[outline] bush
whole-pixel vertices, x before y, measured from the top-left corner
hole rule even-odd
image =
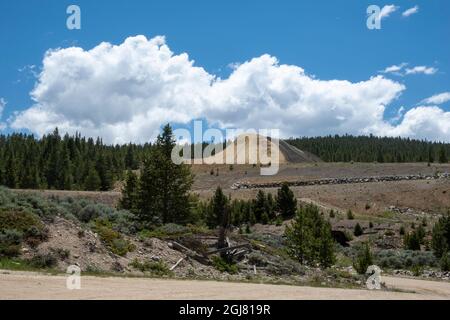
[[[1,256],[10,257],[14,257],[19,255],[23,236],[21,232],[19,232],[16,230],[4,230],[4,231],[0,233],[0,258]]]
[[[415,250],[420,251],[421,249],[421,245],[425,236],[425,232],[424,228],[420,225],[418,228],[413,231],[404,235],[404,243],[405,249],[410,250]]]
[[[219,256],[213,256],[212,259],[213,266],[218,270],[222,272],[226,272],[230,274],[234,274],[238,273],[238,268],[236,264],[230,263],[229,263]]]
[[[48,236],[48,232],[44,225],[39,218],[34,214],[24,210],[16,209],[0,209],[0,234],[13,230],[14,230],[22,235],[21,237],[31,246],[36,246],[40,243],[46,240]]]
[[[171,275],[172,273],[165,263],[162,261],[147,261],[141,262],[137,259],[135,259],[129,264],[134,268],[139,270],[142,272],[149,272],[153,275],[160,276],[164,276]]]
[[[449,253],[444,253],[446,254],[443,254],[441,259],[440,262],[440,267],[442,271],[450,271],[450,258]]]
[[[352,220],[354,219],[354,215],[352,211],[349,209],[347,212],[347,219]]]
[[[357,237],[361,236],[363,234],[363,230],[359,223],[357,223],[354,228],[354,230],[353,234]]]
[[[111,224],[106,221],[100,220],[96,220],[93,228],[98,234],[100,238],[109,248],[113,253],[124,257],[127,253],[135,250],[135,246],[127,240],[122,238],[124,237],[118,232],[112,229]]]
[[[390,249],[378,251],[375,255],[375,263],[383,268],[392,269],[408,269],[414,266],[429,267],[434,267],[438,265],[438,261],[435,257],[431,252],[416,251],[410,250],[397,250]]]
[[[329,213],[329,217],[331,218],[335,218],[335,213],[333,209],[331,209]]]
[[[70,250],[61,248],[51,248],[49,249],[52,254],[61,260],[63,260],[63,261],[69,258],[70,256]]]
[[[449,251],[450,247],[450,211],[447,214],[440,218],[433,228],[432,235],[432,246],[434,253],[438,258],[442,257],[445,253]]]
[[[359,251],[353,263],[353,266],[355,269],[359,274],[365,274],[367,270],[367,268],[371,265],[373,265],[373,259],[371,251],[368,243],[365,243],[359,250]]]
[[[32,267],[41,269],[52,268],[57,265],[57,259],[53,253],[48,253],[46,254],[39,254],[34,256],[29,262],[29,263]]]

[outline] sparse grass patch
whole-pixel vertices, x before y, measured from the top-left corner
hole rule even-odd
[[[149,272],[153,275],[160,276],[168,276],[173,275],[173,273],[167,266],[163,261],[144,261],[142,262],[137,259],[135,259],[129,264],[134,268],[139,270],[142,272]]]
[[[229,263],[223,259],[219,256],[213,256],[212,259],[213,266],[218,270],[222,272],[226,272],[230,274],[234,274],[238,273],[238,268],[236,264],[230,263]]]
[[[125,239],[123,237],[120,233],[112,229],[112,225],[108,221],[97,219],[94,223],[93,230],[98,233],[100,238],[109,248],[113,253],[121,256],[125,256],[129,252],[135,251],[135,247],[132,243]]]

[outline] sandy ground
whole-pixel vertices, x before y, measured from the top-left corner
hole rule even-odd
[[[0,271],[0,299],[156,299],[192,299],[196,300],[209,299],[243,300],[248,299],[336,299],[367,300],[390,299],[396,300],[411,299],[450,299],[450,283],[391,277],[381,277],[389,288],[402,290],[400,291],[378,291],[330,288],[302,287],[296,286],[238,283],[205,281],[132,278],[120,278],[82,277],[81,290],[66,290],[66,277],[24,272]]]

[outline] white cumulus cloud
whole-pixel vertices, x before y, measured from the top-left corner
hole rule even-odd
[[[188,123],[193,119],[204,118],[210,123],[222,127],[231,127],[243,129],[278,128],[284,137],[302,135],[349,134],[403,135],[416,136],[426,132],[429,139],[441,139],[447,132],[450,125],[448,114],[437,108],[416,109],[429,120],[439,113],[439,125],[433,125],[434,130],[428,132],[418,125],[413,125],[414,109],[405,113],[403,121],[396,126],[383,119],[385,108],[395,100],[405,89],[404,85],[379,75],[360,82],[352,82],[344,80],[321,80],[308,75],[300,66],[280,64],[274,56],[264,55],[236,65],[228,78],[222,79],[209,73],[194,63],[186,53],[174,54],[167,45],[164,37],[147,38],[143,36],[129,37],[120,45],[102,43],[90,50],[74,47],[49,51],[45,56],[37,82],[31,94],[34,104],[10,119],[10,126],[14,129],[28,129],[39,135],[52,131],[57,125],[63,133],[78,131],[87,136],[102,136],[108,143],[143,142],[155,137],[161,125],[167,122]]]
[[[404,11],[402,14],[403,17],[408,17],[419,12],[419,6],[415,5],[417,6],[415,6]]]

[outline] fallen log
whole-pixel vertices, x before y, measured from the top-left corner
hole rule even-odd
[[[214,254],[219,253],[230,251],[237,249],[238,249],[246,247],[250,250],[251,250],[251,245],[249,244],[241,244],[243,245],[238,245],[231,247],[227,247],[219,249],[206,253],[207,256]]]
[[[173,271],[183,260],[187,258],[187,256],[180,258],[170,269],[170,271]]]
[[[168,243],[168,246],[173,249],[182,252],[188,256],[188,257],[193,259],[201,263],[206,265],[210,264],[210,262],[208,258],[199,254],[196,252],[188,248],[177,242],[173,241]]]

